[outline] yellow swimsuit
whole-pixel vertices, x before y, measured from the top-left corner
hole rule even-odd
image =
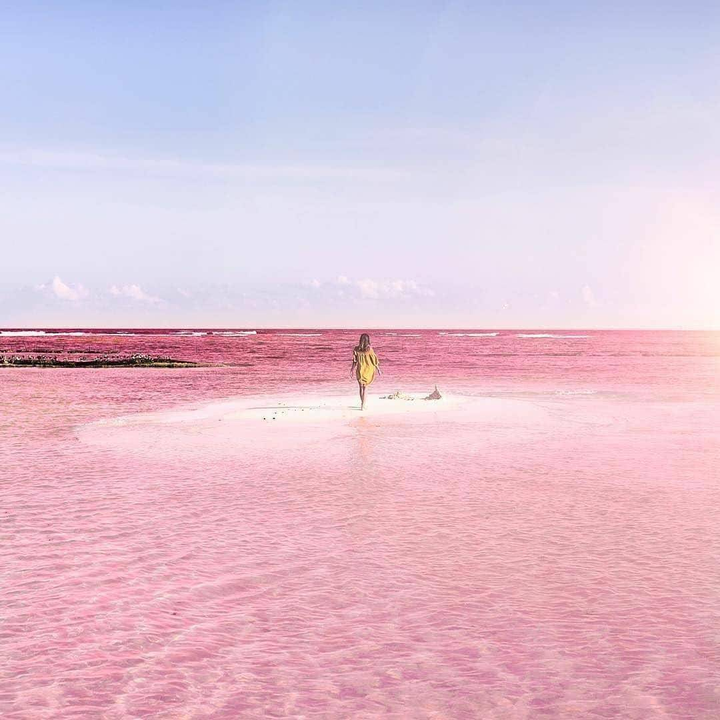
[[[353,352],[353,359],[356,364],[356,376],[359,383],[365,386],[371,384],[374,379],[376,370],[378,367],[378,359],[371,347],[367,351],[362,351],[355,349]]]

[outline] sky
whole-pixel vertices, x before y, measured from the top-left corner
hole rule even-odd
[[[35,2],[3,2],[0,31],[0,327],[217,327],[720,328],[720,5],[709,2],[373,2],[155,2],[151,0]]]

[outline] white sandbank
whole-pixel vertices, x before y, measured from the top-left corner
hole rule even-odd
[[[402,399],[385,396],[368,396],[365,409],[361,411],[358,397],[352,394],[336,395],[272,395],[242,398],[233,398],[158,412],[151,412],[106,419],[95,422],[94,426],[120,426],[182,424],[206,425],[221,421],[257,426],[283,424],[345,424],[362,418],[382,420],[422,417],[430,420],[433,415],[452,416],[460,415],[466,420],[528,421],[540,411],[533,403],[497,398],[444,394],[440,400],[426,400],[427,393],[403,393]]]
[[[295,422],[317,422],[329,420],[351,420],[361,417],[370,417],[439,412],[459,407],[462,403],[462,399],[457,397],[444,397],[439,400],[426,400],[424,394],[407,394],[402,398],[374,397],[368,396],[365,408],[361,411],[359,400],[350,396],[338,396],[316,397],[301,396],[277,399],[263,398],[259,402],[248,404],[242,401],[235,407],[229,402],[215,408],[222,413],[225,420],[249,420]]]
[[[168,458],[185,458],[189,463],[209,457],[234,456],[243,462],[250,462],[250,458],[276,451],[288,451],[362,430],[382,433],[384,426],[459,423],[477,425],[478,436],[494,442],[508,441],[552,420],[545,409],[536,403],[525,400],[445,394],[441,400],[425,400],[426,393],[408,394],[411,399],[390,399],[379,396],[368,397],[365,410],[361,411],[355,393],[339,395],[272,395],[243,398],[231,398],[157,411],[104,419],[74,428],[79,441],[116,452],[153,456],[163,461]]]

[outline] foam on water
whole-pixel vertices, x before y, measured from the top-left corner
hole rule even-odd
[[[47,332],[43,330],[22,330],[18,331],[4,330],[0,332],[0,336],[9,337],[37,337],[50,335],[53,336],[82,336],[88,334],[84,332],[69,332],[57,331]]]
[[[587,338],[591,336],[587,335],[571,335],[549,334],[521,334],[523,333],[517,335],[517,337],[529,339],[533,338],[558,339],[564,339]]]
[[[248,331],[213,331],[211,335],[218,336],[225,336],[230,337],[235,336],[239,336],[256,335],[258,331],[252,330]]]

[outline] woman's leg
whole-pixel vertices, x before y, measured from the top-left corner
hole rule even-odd
[[[358,383],[360,400],[361,402],[361,409],[363,408],[364,402],[364,390],[363,386],[359,381]]]

